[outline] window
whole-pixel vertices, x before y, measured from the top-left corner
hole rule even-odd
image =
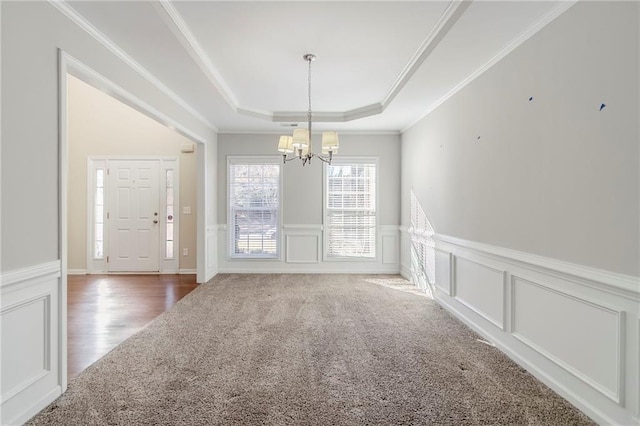
[[[105,185],[104,178],[105,176],[104,169],[100,168],[95,170],[95,185],[94,208],[95,215],[94,230],[94,251],[93,255],[94,259],[104,259],[104,205]]]
[[[165,236],[165,258],[170,259],[174,258],[174,169],[168,169],[165,171],[166,185],[166,208],[165,215],[166,219]]]
[[[340,159],[325,167],[325,240],[326,254],[328,258],[376,258],[376,200],[377,196],[376,167],[376,160],[356,160]]]
[[[280,177],[281,173],[280,158],[255,158],[237,157],[228,159],[228,200],[229,204],[228,231],[230,238],[230,258],[279,258],[280,224]]]

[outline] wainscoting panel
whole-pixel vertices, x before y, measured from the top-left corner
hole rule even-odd
[[[399,226],[382,226],[380,229],[381,238],[382,262],[384,264],[389,264],[398,265],[400,261],[399,256],[400,256],[399,249]]]
[[[508,249],[436,234],[436,301],[551,388],[580,409],[599,424],[640,424],[640,296],[640,279]],[[446,292],[451,281],[451,292]]]
[[[39,296],[4,309],[0,315],[3,324],[21,324],[21,327],[3,327],[1,342],[3,350],[2,357],[2,372],[1,401],[7,400],[45,375],[50,371],[50,360],[52,356],[50,352],[51,328],[50,320],[51,294]]]
[[[215,275],[217,255],[217,226],[207,226],[206,233],[206,250],[207,256],[206,263],[207,277],[212,274]]]
[[[435,261],[436,287],[447,295],[451,295],[451,289],[452,283],[451,276],[452,254],[445,251],[439,250],[435,250]]]
[[[312,235],[296,232],[297,233],[290,232],[286,234],[286,263],[318,263],[320,259],[321,248],[319,235]]]
[[[2,357],[0,367],[2,382],[0,389],[1,413],[0,424],[21,424],[57,397],[62,391],[59,360],[60,336],[59,300],[60,294],[60,262],[56,261],[2,274],[1,281],[1,306],[0,310]]]
[[[505,272],[475,261],[456,256],[454,260],[454,295],[457,300],[501,329],[504,329]]]
[[[621,351],[623,339],[622,331],[624,312],[616,311],[595,303],[557,291],[539,284],[512,275],[512,333],[518,339],[590,385],[619,404],[622,390],[621,365]]]
[[[281,235],[281,254],[280,259],[230,259],[228,251],[228,234],[226,225],[222,224],[217,226],[218,266],[218,272],[223,273],[345,273],[398,274],[400,270],[399,247],[399,227],[395,225],[389,225],[381,226],[378,238],[377,259],[355,260],[324,260],[323,255],[323,236],[324,230],[322,224],[286,224],[282,226]]]

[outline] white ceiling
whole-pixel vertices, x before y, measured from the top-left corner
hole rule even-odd
[[[412,125],[457,90],[568,8],[573,1],[388,1],[253,1],[161,1],[75,1],[67,3],[102,36],[110,40],[198,113],[200,117],[221,132],[286,132],[284,125],[304,122],[307,108],[307,63],[301,57],[306,53],[315,53],[318,58],[312,65],[312,104],[315,128],[360,132],[399,132]]]

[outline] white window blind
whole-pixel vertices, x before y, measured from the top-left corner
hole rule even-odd
[[[327,256],[332,257],[363,258],[375,258],[376,224],[376,163],[355,162],[351,163],[341,162],[335,162],[327,166],[326,187],[326,210]]]
[[[278,258],[279,252],[280,180],[280,161],[255,163],[249,162],[243,163],[241,158],[229,163],[228,177],[229,209],[229,224],[228,233],[230,237],[230,257],[259,258]]]

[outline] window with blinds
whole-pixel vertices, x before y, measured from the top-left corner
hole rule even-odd
[[[342,258],[375,258],[376,246],[376,161],[360,162],[344,160],[335,161],[331,164],[326,166],[326,198],[325,213],[326,253],[327,257]]]
[[[254,162],[237,158],[229,161],[228,168],[228,181],[229,207],[228,234],[230,238],[230,257],[241,258],[277,258],[279,254],[280,226],[280,159],[271,161],[267,160],[258,160]]]

